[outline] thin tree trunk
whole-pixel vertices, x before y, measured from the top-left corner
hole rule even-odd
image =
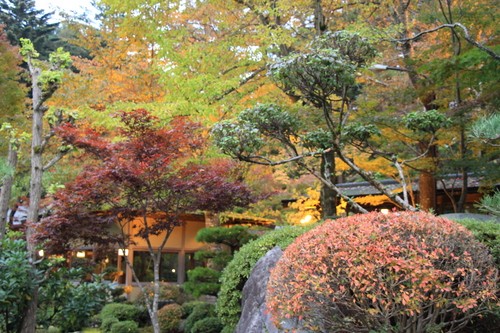
[[[333,217],[337,215],[337,211],[336,209],[338,202],[337,193],[330,187],[326,183],[321,183],[320,201],[321,209],[321,218],[324,219],[328,217]],[[336,184],[335,169],[335,154],[332,150],[324,154],[321,164],[321,172],[324,178],[329,180],[332,184]]]
[[[43,71],[39,68],[35,67],[28,61],[32,82],[32,103],[33,107],[32,122],[31,166],[30,192],[29,194],[30,198],[27,219],[26,233],[27,249],[34,261],[36,261],[36,256],[35,245],[32,239],[34,232],[34,228],[38,222],[39,208],[42,192],[42,181],[43,169],[42,160],[43,148],[42,144],[43,136],[43,116],[48,107],[43,104],[43,94],[42,90],[38,84],[38,78]],[[37,287],[29,303],[28,309],[23,318],[21,333],[34,333],[36,326],[36,313],[38,297]]]
[[[11,140],[9,143],[8,162],[7,160],[8,167],[12,170],[12,174],[6,174],[2,180],[2,186],[0,194],[0,242],[5,238],[4,237],[8,220],[7,213],[11,197],[11,194],[14,177],[14,171],[16,167],[18,159],[18,143]]]

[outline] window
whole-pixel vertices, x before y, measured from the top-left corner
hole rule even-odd
[[[134,251],[134,258],[133,263],[134,269],[138,277],[141,282],[150,282],[154,280],[153,269],[153,261],[149,252],[147,251]],[[178,253],[165,253],[167,252],[161,254],[159,277],[161,281],[170,282],[177,282],[178,258]]]

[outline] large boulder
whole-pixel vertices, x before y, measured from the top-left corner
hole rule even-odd
[[[280,247],[275,247],[264,256],[258,260],[251,272],[250,276],[245,285],[242,291],[242,313],[236,329],[234,333],[277,333],[279,332],[272,323],[268,314],[265,313],[266,309],[266,289],[270,274],[270,269],[274,267],[282,255],[282,251]]]

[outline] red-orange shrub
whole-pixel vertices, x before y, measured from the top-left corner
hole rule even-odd
[[[495,301],[496,284],[498,273],[486,247],[474,239],[473,235],[455,222],[424,213],[399,212],[388,214],[372,213],[329,221],[298,238],[293,244],[289,246],[272,272],[268,286],[268,308],[278,326],[286,318],[293,318],[298,328],[336,332],[426,332],[432,329],[442,329],[447,332],[454,332],[464,325],[472,315],[484,310],[491,301]]]

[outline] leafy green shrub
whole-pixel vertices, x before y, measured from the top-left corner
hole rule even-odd
[[[165,283],[161,283],[159,289],[159,300],[163,301],[176,302],[179,298],[181,293],[179,287],[173,284]],[[151,305],[153,301],[153,287],[154,289],[153,282],[144,288],[144,293],[140,295],[137,299],[135,303],[139,306],[146,307],[146,299]]]
[[[203,319],[196,322],[193,326],[190,332],[193,333],[220,333],[223,328],[223,326],[219,318],[215,317],[209,317],[204,319]]]
[[[111,327],[110,333],[139,333],[139,330],[138,325],[136,322],[127,320],[128,321],[121,321],[113,324]]]
[[[220,333],[234,333],[234,332],[236,329],[236,325],[231,325],[229,326],[224,326]]]
[[[182,306],[174,303],[175,304],[170,304],[165,306],[158,311],[158,317],[161,333],[175,333],[179,331],[179,327],[181,323],[181,319],[183,314]]]
[[[206,302],[198,301],[192,301],[190,302],[184,303],[182,306],[183,315],[182,318],[184,319],[188,317],[193,311],[195,307]]]
[[[184,331],[187,333],[191,332],[192,329],[197,322],[203,319],[215,316],[215,307],[213,304],[202,302],[204,303],[199,304],[195,306],[192,312],[185,321],[184,326]]]
[[[22,239],[16,239],[20,234],[9,233],[0,244],[1,248],[0,255],[0,332],[15,332],[19,330],[22,320],[23,313],[29,304],[29,301],[34,290],[43,277],[43,271],[37,269],[30,263],[30,255],[26,249],[26,241]]]
[[[111,326],[114,324],[119,322],[119,320],[117,318],[113,317],[109,317],[102,319],[102,321],[100,327],[102,333],[107,333],[111,331]]]
[[[283,250],[299,236],[313,228],[313,225],[302,227],[300,226],[286,227],[272,231],[245,245],[235,254],[233,259],[224,270],[220,279],[221,283],[221,287],[216,306],[216,311],[223,324],[227,326],[234,326],[238,323],[241,312],[241,305],[242,289],[250,274],[252,269],[258,260],[266,254],[270,250],[276,246],[280,246]]]
[[[187,272],[188,277],[188,281],[184,285],[184,289],[195,297],[199,297],[202,295],[216,295],[220,289],[220,283],[218,283],[220,277],[222,273],[212,269],[203,267],[197,267]]]
[[[112,303],[105,305],[100,314],[104,322],[105,319],[110,317],[118,319],[120,321],[131,321],[138,322],[141,311],[139,308],[133,305],[121,303]]]
[[[498,272],[486,246],[477,241],[471,233],[455,222],[424,213],[399,212],[386,215],[378,213],[363,214],[328,222],[299,237],[284,253],[271,274],[268,286],[267,303],[268,309],[277,323],[286,318],[300,319],[297,325],[306,328],[314,327],[326,331],[391,331],[406,332],[412,326],[415,333],[424,332],[437,327],[443,331],[454,332],[476,313],[483,311],[495,297]]]
[[[498,268],[500,268],[500,224],[495,221],[479,221],[472,219],[463,219],[461,220],[457,220],[458,223],[464,226],[473,233],[476,238],[477,239],[488,247],[493,257]]]

